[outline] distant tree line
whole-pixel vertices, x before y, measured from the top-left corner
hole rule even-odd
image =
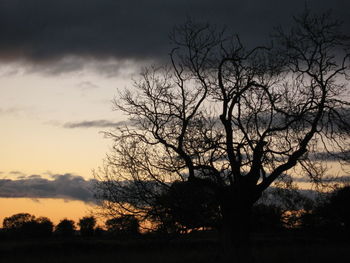
[[[302,230],[306,232],[315,232],[326,234],[348,236],[350,232],[350,212],[348,205],[350,198],[350,186],[344,186],[326,194],[321,195],[316,199],[312,199],[295,190],[277,188],[271,192],[272,197],[266,199],[254,206],[252,219],[255,232],[274,232],[289,229]],[[149,217],[151,224],[144,227],[154,233],[171,235],[178,234],[185,234],[197,230],[212,230],[220,228],[220,215],[210,197],[210,192],[204,194],[187,183],[177,183],[172,186],[172,190],[163,195],[150,212]],[[85,238],[97,236],[124,237],[132,237],[140,234],[140,224],[136,216],[128,215],[107,219],[103,227],[98,226],[95,216],[87,216],[80,218],[77,223],[69,219],[63,219],[56,225],[47,217],[36,217],[28,213],[20,213],[4,218],[3,227],[0,232],[0,238],[34,238],[57,237],[69,238],[75,236],[80,236]],[[191,203],[185,202],[181,199],[191,200]]]
[[[40,238],[55,237],[70,238],[75,236],[88,237],[105,235],[116,236],[133,236],[139,234],[139,222],[135,217],[131,216],[130,217],[126,216],[117,218],[108,219],[105,223],[105,227],[98,226],[95,216],[87,216],[80,218],[78,222],[66,218],[62,219],[56,226],[48,217],[40,217],[36,218],[35,216],[28,213],[19,213],[3,219],[3,227],[0,231],[0,238]]]

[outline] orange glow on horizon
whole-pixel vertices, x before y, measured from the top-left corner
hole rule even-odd
[[[0,198],[0,226],[2,227],[3,218],[11,216],[18,213],[29,213],[35,215],[36,217],[43,216],[47,217],[56,225],[61,219],[66,218],[73,220],[77,223],[82,216],[89,216],[93,215],[93,211],[94,207],[92,204],[88,204],[81,201],[73,200],[56,199],[48,198],[28,199],[30,198]]]

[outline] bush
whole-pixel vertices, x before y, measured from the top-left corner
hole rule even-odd
[[[135,235],[139,233],[139,223],[137,219],[134,216],[130,215],[125,215],[123,216],[114,218],[107,220],[105,224],[108,231],[109,232],[115,235]]]
[[[274,205],[258,204],[253,207],[252,216],[252,225],[255,231],[264,231],[279,230],[283,228],[283,221],[282,214],[283,212],[281,208]]]

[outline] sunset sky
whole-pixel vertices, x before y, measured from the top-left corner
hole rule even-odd
[[[248,1],[224,0],[89,0],[0,0],[0,208],[0,226],[4,217],[21,212],[27,212],[52,218],[55,222],[64,217],[75,219],[89,213],[93,199],[91,191],[92,170],[99,167],[111,144],[100,132],[111,129],[126,118],[113,110],[111,101],[120,89],[132,86],[132,79],[136,78],[143,67],[165,63],[170,49],[168,34],[174,26],[182,23],[189,17],[199,21],[224,26],[231,32],[240,34],[242,42],[250,46],[266,43],[274,26],[290,24],[292,15],[302,12],[306,1],[310,8],[320,12],[332,8],[336,18],[344,21],[344,29],[350,32],[350,2],[346,0],[314,0],[310,1],[252,0]]]

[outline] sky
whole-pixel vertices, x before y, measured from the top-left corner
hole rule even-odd
[[[267,43],[274,26],[281,25],[288,28],[293,15],[300,14],[306,5],[317,13],[332,9],[334,16],[344,22],[345,33],[350,33],[350,2],[346,0],[312,0],[308,1],[254,0],[239,1],[234,0],[39,0],[0,0],[0,210],[0,219],[18,212],[27,212],[52,217],[56,221],[64,217],[78,218],[90,212],[93,199],[91,188],[93,181],[92,170],[98,168],[112,144],[100,133],[118,125],[127,118],[114,110],[111,102],[121,89],[129,87],[144,67],[166,63],[171,46],[168,36],[174,26],[184,23],[189,17],[199,22],[208,22],[219,27],[225,26],[229,32],[240,34],[241,41],[249,47]]]

